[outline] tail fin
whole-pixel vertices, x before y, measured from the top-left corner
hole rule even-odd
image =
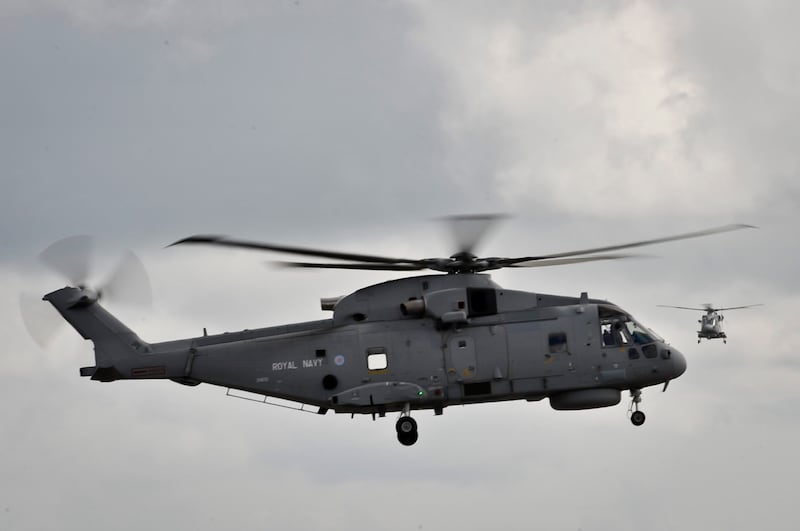
[[[104,381],[117,380],[119,376],[114,368],[115,361],[150,352],[150,345],[142,340],[131,330],[102,307],[98,302],[98,294],[90,290],[71,287],[66,287],[43,296],[43,300],[49,301],[64,318],[86,339],[92,340],[95,346],[96,367],[82,369],[81,374],[86,376],[91,375],[93,379]]]

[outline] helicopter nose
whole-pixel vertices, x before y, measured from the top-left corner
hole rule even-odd
[[[687,365],[686,359],[683,354],[678,351],[673,349],[671,359],[672,359],[674,374],[673,378],[676,378],[683,374],[686,371]]]

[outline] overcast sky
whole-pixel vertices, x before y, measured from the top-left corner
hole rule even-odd
[[[645,1],[477,2],[1,0],[0,5],[0,279],[0,320],[5,344],[0,363],[0,528],[12,530],[254,529],[553,529],[558,530],[795,529],[800,364],[798,360],[800,141],[800,7],[794,2],[705,1],[684,3]],[[627,400],[612,409],[555,413],[546,401],[451,407],[441,417],[419,412],[420,441],[408,449],[395,441],[394,420],[309,415],[225,397],[225,389],[154,381],[102,384],[78,377],[78,367],[93,364],[93,346],[65,327],[48,350],[31,341],[19,315],[19,293],[41,295],[65,284],[38,264],[35,256],[53,241],[75,234],[94,234],[98,242],[95,282],[101,282],[122,249],[131,248],[143,259],[155,290],[152,310],[107,305],[148,341],[324,318],[318,298],[341,295],[398,274],[273,269],[264,262],[285,257],[263,253],[163,246],[194,233],[216,233],[286,244],[414,257],[447,256],[454,250],[441,216],[485,212],[511,213],[477,249],[488,256],[521,256],[644,239],[738,222],[759,228],[647,248],[645,259],[493,273],[493,279],[506,288],[610,299],[654,329],[688,357],[688,371],[665,391],[651,387],[643,393],[647,424],[635,429],[626,418]],[[728,344],[695,341],[697,314],[657,306],[706,304],[766,306],[727,314]]]

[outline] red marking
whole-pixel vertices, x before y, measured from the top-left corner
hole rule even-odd
[[[138,378],[157,377],[166,375],[166,366],[153,366],[151,367],[145,367],[133,368],[131,371],[131,377]]]

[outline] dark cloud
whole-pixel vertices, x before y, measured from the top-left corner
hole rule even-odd
[[[778,527],[790,520],[797,445],[795,331],[797,241],[797,44],[794,3],[706,3],[688,6],[623,2],[452,6],[408,3],[231,2],[224,10],[215,2],[80,3],[51,0],[0,8],[0,63],[5,79],[0,100],[0,208],[0,315],[5,331],[0,388],[3,440],[0,527],[80,529],[271,527],[286,529],[388,528],[639,529]],[[99,235],[98,257],[108,263],[126,246],[140,252],[156,291],[152,311],[108,306],[150,341],[319,318],[318,297],[341,295],[399,274],[275,270],[263,262],[282,257],[245,251],[161,247],[191,233],[220,233],[275,242],[391,255],[448,256],[453,245],[442,225],[428,220],[447,214],[500,211],[514,213],[481,243],[480,253],[515,257],[651,238],[734,222],[758,224],[756,229],[643,249],[655,257],[557,268],[493,272],[505,288],[608,298],[630,311],[688,355],[689,371],[666,390],[645,391],[646,426],[632,430],[623,406],[579,413],[554,412],[547,403],[494,404],[448,409],[442,417],[420,414],[421,442],[411,449],[397,446],[390,420],[307,415],[226,398],[222,389],[151,382],[100,384],[79,379],[76,368],[92,363],[92,345],[65,329],[53,350],[41,350],[28,338],[17,309],[17,291],[46,292],[64,281],[40,270],[33,256],[54,240],[74,233]],[[726,316],[730,342],[696,344],[696,315],[655,306],[704,304],[766,304]]]

